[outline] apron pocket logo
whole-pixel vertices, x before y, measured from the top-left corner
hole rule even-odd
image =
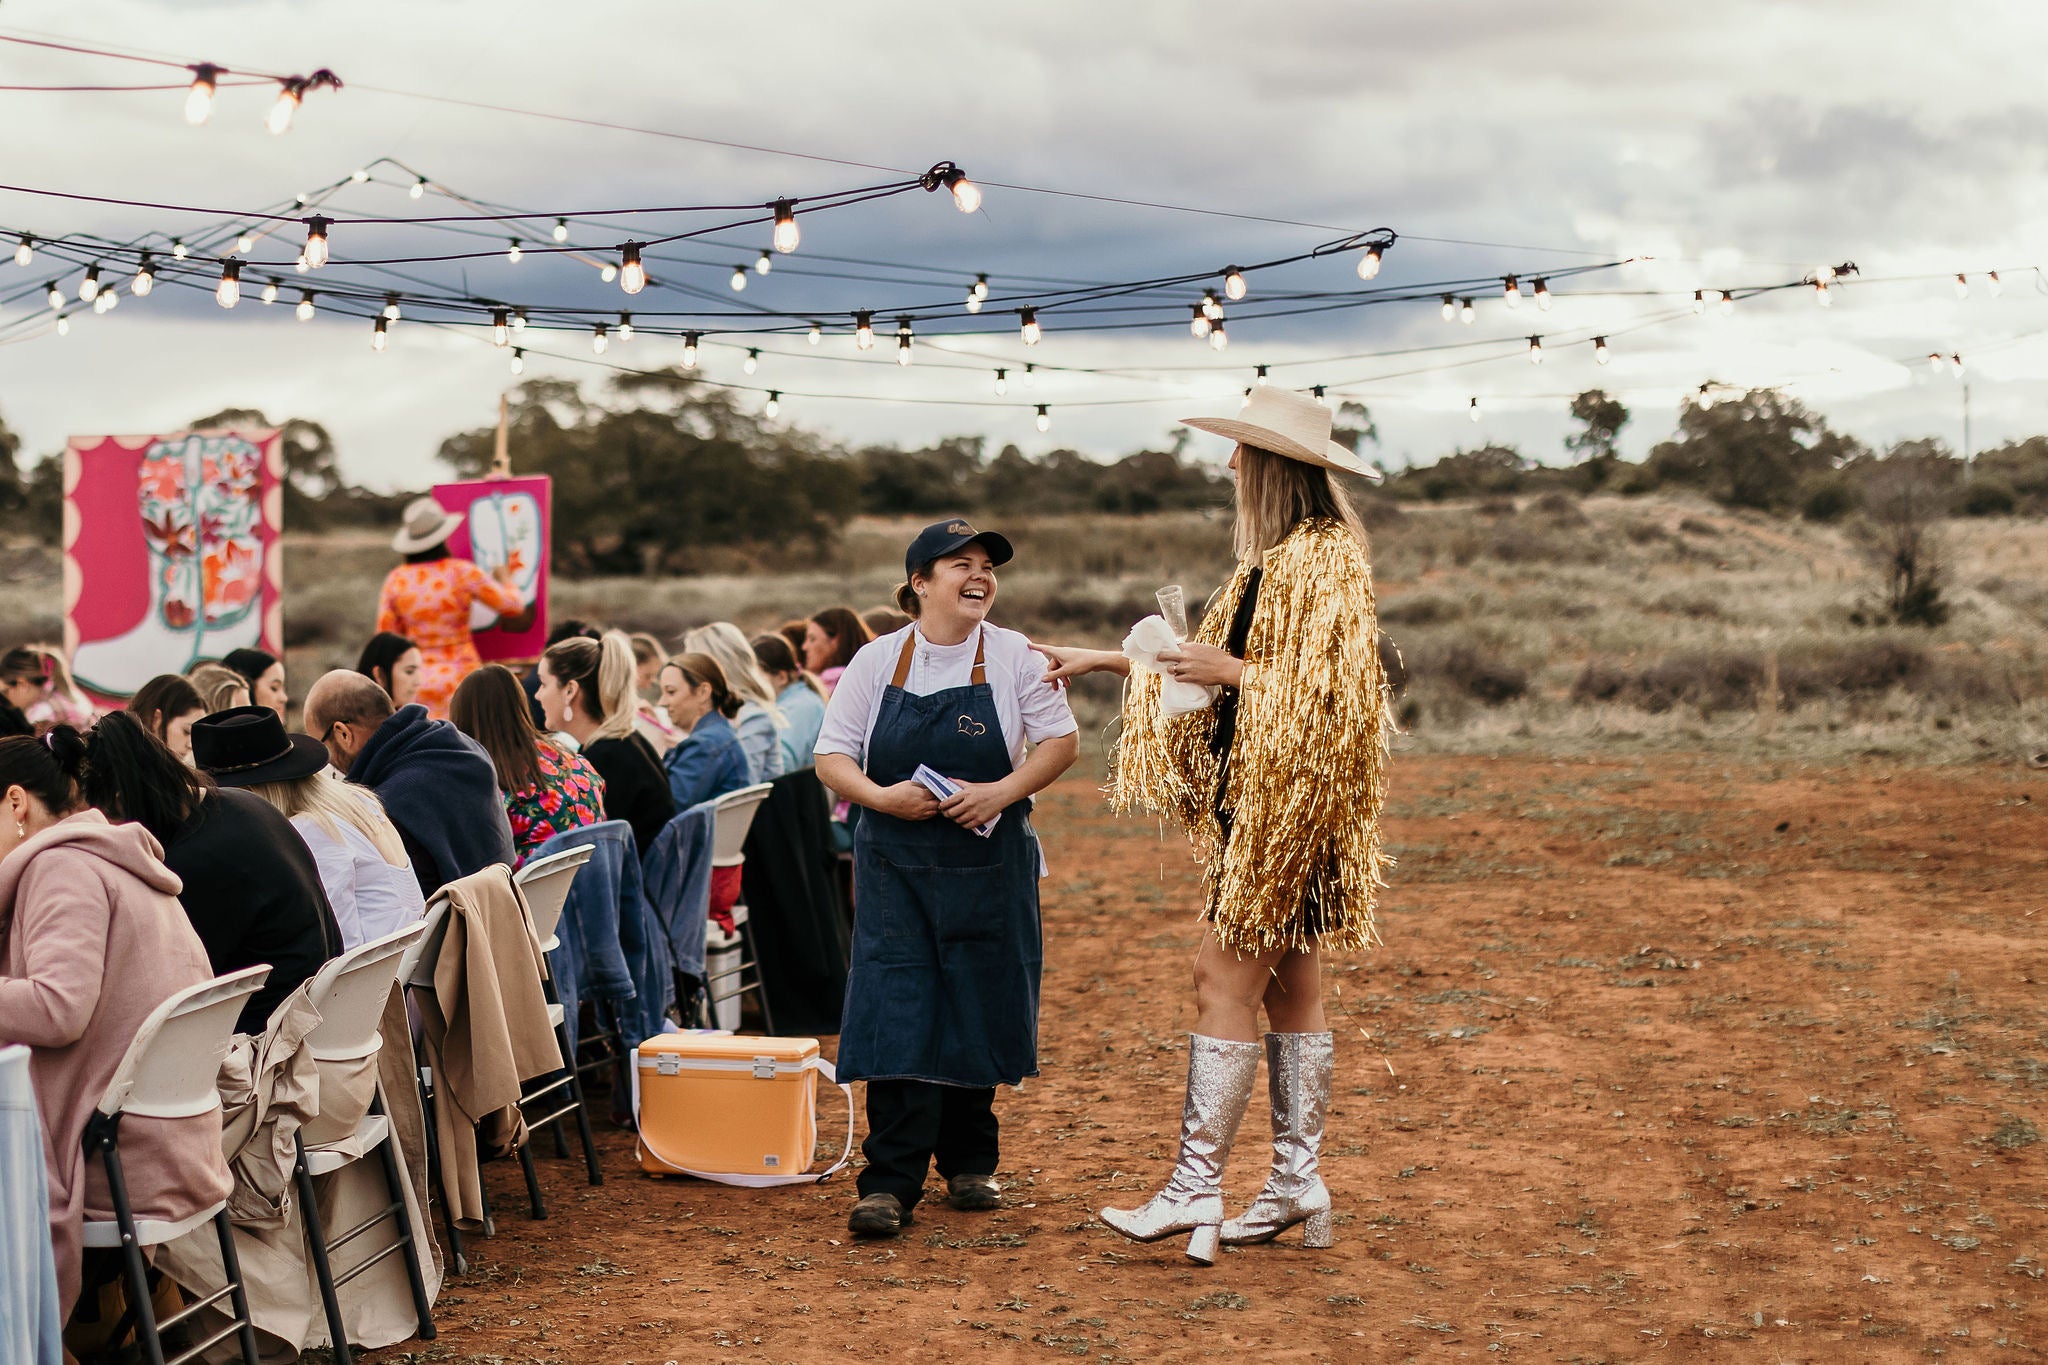
[[[986,724],[976,721],[972,716],[963,714],[958,718],[958,733],[970,737],[980,737],[986,733]]]

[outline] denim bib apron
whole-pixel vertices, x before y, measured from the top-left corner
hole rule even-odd
[[[1012,1084],[1037,1073],[1036,1046],[1042,947],[1038,892],[1039,853],[1026,799],[1008,807],[985,839],[941,816],[918,822],[864,809],[854,840],[855,923],[838,1058],[839,1079],[907,1079],[970,1087]],[[1013,766],[984,668],[985,640],[978,644],[970,684],[918,697],[904,691],[918,636],[912,629],[881,702],[867,753],[865,774],[883,787],[908,780],[920,762],[954,780],[987,784],[1008,776]]]

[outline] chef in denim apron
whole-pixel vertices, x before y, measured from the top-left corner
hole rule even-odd
[[[956,518],[926,527],[909,548],[898,601],[915,623],[865,646],[849,665],[831,699],[816,750],[819,777],[862,809],[854,846],[855,928],[837,1065],[841,1080],[866,1080],[869,1129],[851,1230],[864,1236],[893,1236],[909,1222],[934,1161],[955,1209],[991,1209],[1000,1204],[995,1088],[1037,1074],[1037,1018],[1042,951],[1038,895],[1042,858],[1030,820],[1031,796],[1057,778],[1078,755],[1078,732],[1061,686],[1044,682],[1046,664],[1024,637],[985,620],[996,593],[996,568],[1013,556],[1008,540]],[[945,779],[937,795],[915,777],[921,766]]]

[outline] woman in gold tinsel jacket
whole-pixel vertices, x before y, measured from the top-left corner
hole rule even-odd
[[[1273,387],[1261,387],[1236,418],[1189,418],[1185,424],[1234,439],[1237,571],[1213,602],[1192,639],[1160,657],[1174,679],[1221,689],[1212,707],[1170,719],[1160,711],[1161,675],[1131,668],[1121,653],[1045,646],[1052,679],[1105,670],[1129,676],[1111,796],[1118,809],[1146,808],[1170,815],[1185,827],[1205,865],[1207,933],[1194,961],[1197,1005],[1178,1163],[1165,1188],[1140,1208],[1100,1213],[1111,1228],[1143,1242],[1191,1231],[1189,1258],[1212,1264],[1217,1244],[1263,1242],[1300,1223],[1308,1247],[1331,1245],[1330,1197],[1316,1166],[1333,1070],[1333,1040],[1323,1017],[1319,952],[1375,945],[1374,903],[1386,864],[1379,833],[1390,729],[1365,536],[1332,470],[1368,473],[1352,452],[1330,441],[1331,413],[1321,402]],[[1265,1188],[1242,1217],[1223,1219],[1221,1176],[1256,1077],[1262,1005],[1274,1131],[1273,1163]]]

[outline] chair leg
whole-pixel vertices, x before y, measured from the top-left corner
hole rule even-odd
[[[122,1237],[124,1273],[128,1282],[129,1310],[133,1315],[138,1346],[145,1365],[164,1365],[163,1347],[157,1328],[147,1276],[147,1265],[140,1245],[113,1134],[109,1132],[99,1140],[108,1178],[109,1191]]]
[[[434,1340],[437,1333],[426,1289],[419,1247],[409,1212],[408,1194],[395,1151],[397,1136],[395,1126],[378,1148],[389,1201],[398,1206],[393,1218],[397,1219],[403,1248],[402,1253],[415,1306],[419,1339]]]
[[[328,1326],[335,1365],[354,1365],[335,1286],[323,1224],[318,1211],[315,1187],[306,1163],[302,1138],[295,1134],[295,1161],[293,1177],[299,1199],[304,1234]]]
[[[759,953],[750,914],[748,922],[739,926],[742,937],[743,961],[750,961],[753,968],[756,998],[761,1012],[764,1028],[767,1034],[774,1036],[776,1031],[759,960]]]
[[[575,1068],[575,1058],[570,1054],[565,1026],[558,1026],[557,1037],[568,1063],[568,1093],[573,1104],[580,1142],[585,1156],[589,1184],[593,1186],[603,1184],[579,1073]]]
[[[532,1150],[532,1135],[529,1131],[526,1141],[519,1144],[518,1153],[529,1198],[531,1217],[535,1220],[544,1220],[548,1217],[539,1184]]]
[[[426,1136],[428,1163],[429,1210],[425,1212],[426,1218],[431,1219],[431,1204],[439,1203],[443,1217],[448,1250],[456,1275],[465,1275],[469,1268],[463,1249],[461,1237],[441,1178],[437,1119],[431,1101],[431,1097],[422,1074],[419,1090]]]
[[[224,1208],[214,1219],[235,1316],[239,1326],[239,1341],[245,1365],[260,1365],[258,1347],[234,1240],[232,1224]]]

